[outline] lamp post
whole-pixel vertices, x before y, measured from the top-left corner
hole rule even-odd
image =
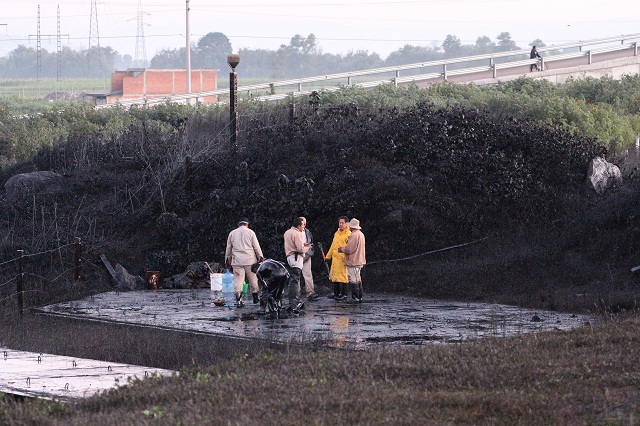
[[[234,151],[237,147],[238,125],[237,98],[237,74],[235,71],[235,67],[240,63],[240,58],[238,54],[227,54],[227,64],[231,67],[230,80],[230,121],[231,141]]]

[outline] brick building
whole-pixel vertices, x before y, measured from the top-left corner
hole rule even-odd
[[[186,93],[186,69],[156,69],[132,68],[125,71],[117,71],[112,74],[111,81],[111,92],[100,96],[94,95],[97,104],[107,103],[107,104],[143,98],[163,98]],[[217,70],[211,69],[197,69],[191,71],[191,93],[217,90]],[[216,101],[217,96],[198,98],[198,102],[211,103]]]

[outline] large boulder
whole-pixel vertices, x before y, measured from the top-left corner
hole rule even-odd
[[[622,183],[622,178],[620,170],[617,166],[606,161],[603,157],[599,156],[592,159],[589,166],[587,177],[587,179],[590,184],[598,194],[602,194],[611,188]]]
[[[4,186],[8,201],[15,202],[30,196],[35,193],[45,192],[48,193],[55,193],[61,191],[62,187],[60,183],[64,178],[62,175],[51,171],[35,171],[37,172],[24,173],[15,175],[8,179]]]

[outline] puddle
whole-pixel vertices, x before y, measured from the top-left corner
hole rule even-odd
[[[197,290],[168,290],[125,292],[110,292],[75,301],[46,306],[37,310],[42,313],[87,319],[127,323],[223,335],[238,338],[265,339],[280,342],[317,341],[330,346],[362,349],[384,345],[419,345],[456,342],[487,337],[501,337],[550,330],[566,330],[593,322],[594,318],[588,316],[518,308],[514,306],[434,300],[384,294],[367,293],[362,304],[349,304],[324,298],[308,303],[303,314],[287,317],[283,314],[276,319],[257,314],[258,307],[248,301],[244,308],[214,306],[211,290]]]

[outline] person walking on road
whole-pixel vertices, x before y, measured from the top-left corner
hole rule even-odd
[[[305,217],[302,217],[304,229],[302,234],[303,242],[306,244],[311,244],[310,249],[305,253],[303,261],[302,274],[305,284],[306,295],[308,301],[313,301],[318,299],[318,296],[315,291],[315,287],[313,279],[311,258],[314,254],[313,241],[313,237],[311,231],[307,227],[307,222]]]
[[[530,52],[530,59],[534,59],[536,58],[541,59],[541,57],[538,51],[536,46],[533,46]],[[530,72],[532,72],[534,68],[539,71],[538,64],[539,63],[535,63],[530,65]]]
[[[257,275],[251,270],[251,266],[257,262],[264,262],[264,257],[255,232],[248,227],[249,223],[247,218],[242,218],[238,223],[238,227],[229,233],[227,243],[225,254],[225,263],[228,269],[232,269],[234,277],[234,290],[237,308],[245,306],[242,299],[243,284],[246,280],[249,284],[253,299],[254,304],[259,302],[258,293],[259,289]]]
[[[365,237],[361,230],[360,223],[356,218],[352,218],[348,224],[351,234],[348,239],[346,245],[338,248],[338,253],[345,253],[345,264],[347,268],[348,278],[352,293],[352,301],[360,303],[362,301],[363,291],[361,275],[361,271],[366,263],[365,250]]]
[[[347,269],[345,265],[345,257],[344,253],[339,253],[338,248],[346,245],[349,236],[351,232],[347,225],[348,218],[345,215],[338,218],[338,228],[334,235],[331,246],[325,256],[325,260],[331,261],[331,266],[329,274],[329,279],[333,286],[333,293],[327,297],[337,300],[343,300],[347,299],[348,281],[349,283]]]
[[[304,302],[300,301],[299,297],[300,293],[300,281],[304,259],[304,254],[308,252],[312,246],[310,243],[304,243],[302,235],[304,230],[303,220],[300,216],[294,219],[292,227],[284,233],[284,246],[285,254],[290,270],[290,276],[288,280],[288,287],[289,309],[295,313],[304,307]]]

